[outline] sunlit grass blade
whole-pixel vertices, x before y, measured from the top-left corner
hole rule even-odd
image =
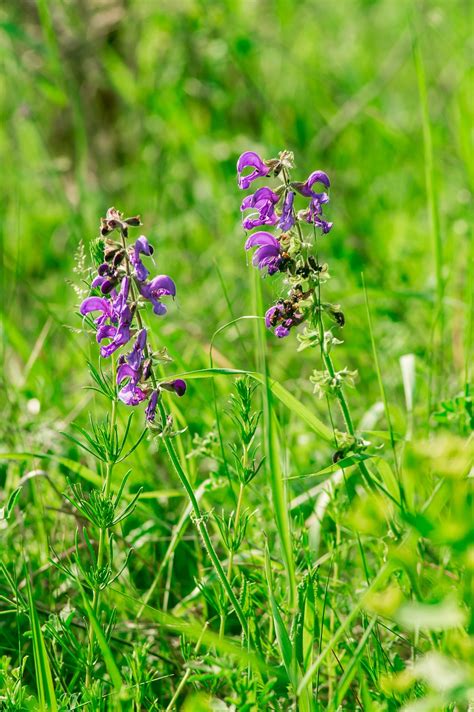
[[[113,686],[116,692],[119,694],[123,686],[122,678],[113,654],[108,644],[101,626],[81,586],[81,591],[83,603],[88,615],[90,623],[94,631],[95,636],[100,647],[103,658]]]
[[[264,324],[256,323],[257,351],[258,363],[263,372],[263,383],[264,387],[263,398],[263,423],[266,459],[265,466],[269,476],[272,494],[273,510],[288,581],[288,602],[291,609],[296,605],[297,588],[293,555],[291,524],[288,509],[287,493],[281,466],[281,458],[280,441],[278,435],[278,422],[273,406],[272,392],[269,375],[266,350],[266,333]],[[253,282],[255,297],[255,306],[257,314],[263,314],[263,308],[260,275],[253,270]]]
[[[34,602],[32,589],[30,579],[27,572],[27,587],[28,607],[31,629],[36,681],[38,696],[39,708],[40,712],[57,712],[58,708],[53,680],[49,660],[39,619]]]
[[[357,667],[363,654],[372,631],[377,621],[377,617],[373,617],[367,626],[362,637],[359,642],[355,651],[344,667],[344,672],[338,683],[338,684],[335,694],[334,709],[337,709],[341,705],[350,686],[357,672]]]

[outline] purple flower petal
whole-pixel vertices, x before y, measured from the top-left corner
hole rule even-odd
[[[96,335],[96,339],[99,344],[103,339],[107,338],[112,339],[115,335],[117,330],[115,326],[110,325],[106,324],[103,324],[98,327]]]
[[[322,183],[326,188],[330,188],[330,182],[329,178],[325,172],[321,171],[313,171],[300,189],[301,194],[307,197],[312,197],[316,193],[312,190],[312,186],[316,183]]]
[[[111,305],[108,299],[97,297],[87,297],[82,303],[80,307],[80,313],[84,316],[89,313],[94,311],[98,311],[102,312],[107,315],[111,314]]]
[[[146,329],[142,329],[138,334],[131,352],[125,356],[127,362],[136,372],[140,367],[143,359],[145,346],[146,345],[147,333]]]
[[[176,296],[176,289],[175,284],[169,276],[165,275],[159,275],[150,281],[149,285],[151,292],[158,296],[168,295],[173,297]]]
[[[145,236],[141,235],[136,241],[134,246],[134,250],[137,255],[141,253],[150,256],[154,253],[154,249]]]
[[[248,238],[245,243],[245,249],[247,250],[255,246],[272,245],[279,249],[280,244],[278,240],[271,234],[267,232],[261,231],[255,233]]]
[[[265,260],[278,258],[280,254],[280,250],[279,246],[275,247],[271,245],[264,245],[256,250],[252,260],[253,265],[257,266],[261,269],[265,264]]]
[[[187,385],[185,381],[181,379],[176,379],[170,382],[161,383],[160,388],[170,391],[174,391],[180,398],[186,393]]]
[[[146,416],[146,421],[153,422],[155,418],[158,398],[158,391],[154,390],[151,395],[145,412]]]
[[[137,371],[127,364],[121,364],[117,370],[116,381],[118,386],[121,382],[127,378],[129,378],[136,383],[138,380],[138,376]]]
[[[284,338],[288,336],[290,332],[289,329],[282,325],[280,325],[276,327],[274,331],[275,335],[279,338]]]
[[[278,226],[282,231],[286,231],[290,229],[294,225],[295,221],[293,214],[293,205],[295,196],[295,192],[289,191],[286,195],[283,206],[282,213]]]
[[[279,221],[274,209],[279,200],[279,196],[267,187],[262,187],[256,191],[253,195],[247,196],[243,201],[241,205],[241,211],[254,208],[258,211],[243,219],[243,226],[245,230],[250,230],[257,226],[267,224],[272,225]]]
[[[247,189],[254,180],[260,177],[267,176],[271,169],[266,165],[258,154],[251,151],[247,151],[240,156],[237,162],[238,184],[241,189]],[[249,174],[245,176],[241,175],[244,170],[250,167],[255,169]]]
[[[119,399],[127,405],[134,406],[138,405],[141,402],[146,399],[147,395],[140,387],[130,382],[119,391],[118,395]]]

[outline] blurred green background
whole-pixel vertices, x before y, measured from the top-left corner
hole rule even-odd
[[[63,327],[81,327],[75,312],[79,300],[67,280],[76,280],[73,257],[82,239],[86,244],[97,235],[98,220],[112,204],[128,214],[141,213],[145,232],[156,247],[156,271],[170,274],[178,284],[178,301],[166,319],[153,322],[157,341],[167,342],[180,370],[204,367],[213,331],[234,317],[254,313],[239,210],[242,197],[235,182],[235,161],[240,152],[251,148],[270,158],[283,148],[293,150],[302,180],[314,169],[325,169],[333,180],[328,214],[336,225],[322,245],[333,277],[326,290],[327,299],[342,303],[347,319],[339,365],[359,369],[361,384],[353,399],[361,414],[379,397],[368,337],[360,274],[363,270],[369,290],[383,375],[393,403],[404,403],[398,357],[407,352],[416,353],[421,399],[428,372],[436,290],[435,263],[425,180],[426,163],[419,86],[412,44],[418,43],[424,67],[433,146],[435,209],[439,211],[443,277],[446,281],[444,350],[445,360],[440,395],[452,395],[462,388],[466,358],[466,318],[469,302],[469,203],[473,172],[469,143],[472,128],[471,15],[469,0],[430,2],[283,0],[277,2],[169,0],[160,1],[68,0],[5,1],[0,12],[0,48],[3,78],[0,88],[2,170],[0,174],[3,352],[6,380],[55,419],[81,407],[86,379],[82,350],[89,350],[89,340]],[[295,341],[280,342],[269,336],[271,372],[309,402],[311,358],[295,356]],[[217,337],[218,363],[252,368],[252,321]],[[191,387],[185,417],[213,424],[212,408],[207,414],[208,387]],[[278,280],[264,284],[265,304],[279,296]],[[4,398],[12,400],[10,385]]]

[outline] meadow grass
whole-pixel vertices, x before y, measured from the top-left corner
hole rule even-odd
[[[474,258],[469,221],[474,172],[472,153],[472,8],[467,0],[397,3],[388,0],[225,2],[89,0],[83,3],[7,1],[0,10],[0,48],[3,81],[0,87],[1,320],[0,525],[0,710],[365,710],[468,710],[474,703],[472,441],[472,387]],[[78,444],[94,423],[106,422],[107,398],[89,388],[101,381],[97,346],[78,314],[100,218],[111,205],[142,216],[145,234],[155,246],[156,271],[171,274],[179,293],[166,318],[149,321],[152,343],[170,354],[158,367],[157,379],[186,378],[188,392],[180,399],[165,393],[162,406],[172,417],[176,436],[146,434],[127,460],[107,468]],[[297,338],[276,339],[263,323],[264,310],[285,292],[280,279],[262,279],[244,253],[235,164],[240,153],[252,149],[269,158],[283,149],[293,150],[299,177],[321,168],[331,176],[331,233],[320,240],[320,259],[331,267],[323,298],[342,306],[347,324],[336,333],[343,343],[331,352],[335,369],[357,369],[359,382],[341,398],[316,398],[310,376],[322,366],[320,348],[297,351]],[[114,537],[89,519],[85,507],[104,484],[115,497],[123,489],[117,511],[130,515],[114,525]],[[138,407],[128,427],[129,410],[119,402],[107,427],[133,445],[143,434],[143,410]],[[341,454],[335,432],[350,428],[370,446]]]

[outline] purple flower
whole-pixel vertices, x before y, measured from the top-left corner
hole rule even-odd
[[[240,156],[237,162],[238,184],[241,189],[248,189],[251,183],[257,178],[266,176],[270,173],[270,169],[256,152],[248,151]],[[246,176],[242,176],[242,172],[249,167],[255,168],[252,172]]]
[[[140,236],[136,241],[130,254],[130,261],[134,268],[135,274],[138,280],[142,283],[147,278],[149,271],[144,265],[140,258],[140,254],[151,256],[155,250],[152,247],[145,236]]]
[[[139,285],[140,292],[144,298],[152,303],[154,313],[158,315],[164,315],[167,311],[165,305],[161,303],[160,299],[164,296],[170,296],[174,297],[176,294],[176,288],[172,279],[165,275],[159,275],[149,282],[145,282]]]
[[[170,382],[161,383],[159,387],[168,391],[173,391],[180,397],[184,396],[187,388],[187,385],[185,381],[181,379],[176,379]]]
[[[100,327],[106,324],[107,320],[114,318],[114,313],[112,300],[102,297],[92,296],[85,299],[80,306],[80,312],[83,317],[90,313],[96,311],[100,312],[100,316],[95,319],[95,323]]]
[[[289,335],[290,331],[289,328],[286,327],[282,325],[280,325],[275,328],[274,333],[278,338],[283,338]]]
[[[158,398],[159,394],[157,390],[154,390],[151,395],[149,399],[145,413],[147,421],[152,422],[155,420],[156,410]]]
[[[290,304],[279,302],[277,304],[269,308],[265,315],[265,323],[268,329],[274,329],[274,334],[279,338],[284,338],[288,336],[292,327],[296,326],[302,322],[304,318],[302,314],[296,311],[293,311],[293,306]]]
[[[137,370],[141,367],[143,359],[145,346],[146,346],[147,334],[146,329],[142,329],[137,335],[132,351],[125,356],[125,360],[132,369]]]
[[[111,314],[109,317],[110,321],[117,324],[116,328],[113,324],[107,325],[104,320],[102,323],[98,324],[97,339],[99,343],[105,338],[111,339],[110,343],[101,347],[100,351],[102,358],[107,358],[121,346],[127,343],[131,339],[130,328],[132,318],[132,314],[128,304],[129,282],[128,277],[124,277],[122,281],[120,293],[111,300],[105,300],[109,305],[111,301]],[[84,304],[89,300],[85,300],[81,306],[81,314]]]
[[[267,187],[262,187],[253,194],[245,197],[241,205],[241,211],[253,208],[257,209],[257,213],[253,213],[243,219],[243,225],[244,229],[249,230],[264,224],[273,225],[277,222],[278,218],[274,209],[279,200],[279,196]]]
[[[295,193],[291,191],[287,191],[283,205],[282,214],[278,226],[282,231],[286,231],[291,229],[295,222],[293,214],[293,206],[295,195]]]
[[[279,269],[282,262],[281,251],[281,247],[279,242],[274,236],[267,232],[262,231],[253,234],[247,240],[245,244],[245,249],[248,250],[253,247],[258,246],[253,257],[252,264],[262,270],[266,267],[269,275],[275,274]]]
[[[124,380],[128,379],[126,385],[121,388],[118,394],[119,399],[127,405],[135,406],[146,399],[147,395],[138,384],[140,377],[140,370],[136,370],[126,363],[120,365],[117,371],[117,385],[120,385]]]
[[[300,185],[298,189],[301,194],[306,197],[311,197],[321,195],[312,190],[312,186],[316,183],[322,183],[326,188],[330,188],[330,182],[329,178],[325,172],[321,171],[313,171],[303,185]]]
[[[280,318],[283,313],[283,305],[278,303],[268,309],[265,315],[265,324],[267,328],[271,328],[275,325],[274,322],[279,318]]]
[[[147,364],[144,360],[144,352],[146,344],[147,334],[146,329],[142,329],[138,333],[132,349],[129,353],[119,359],[119,366],[117,370],[117,384],[120,385],[124,380],[128,381],[124,387],[119,391],[118,396],[122,401],[128,405],[134,406],[146,399],[147,395],[139,384],[147,379],[149,375]]]
[[[329,233],[333,226],[333,223],[325,221],[322,217],[322,205],[330,200],[325,193],[321,196],[316,196],[312,198],[309,208],[305,213],[305,218],[306,222],[311,223],[322,229],[323,234]]]

